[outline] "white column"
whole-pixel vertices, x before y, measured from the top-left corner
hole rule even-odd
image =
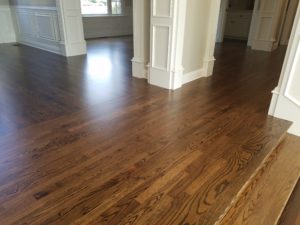
[[[203,68],[204,66],[204,76],[211,76],[213,73],[214,64],[215,60],[214,53],[216,41],[218,27],[218,23],[220,11],[221,0],[211,0],[210,8],[208,9],[209,11],[208,26],[206,40],[206,46],[204,59],[204,63]]]
[[[147,66],[149,62],[150,54],[149,50],[150,46],[150,0],[133,0],[133,16],[134,50],[134,56],[132,60],[132,72],[133,77],[142,78],[147,78]]]
[[[81,5],[80,0],[56,0],[58,10],[60,29],[62,36],[61,46],[63,54],[66,56],[70,56],[81,55],[86,54],[86,42],[84,38],[83,25],[81,11]]]
[[[151,0],[151,19],[150,24],[151,28],[150,41],[150,54],[149,77],[149,83],[158,86],[169,89],[176,89],[182,86],[183,73],[184,69],[182,63],[185,24],[186,10],[186,0]]]
[[[300,5],[299,5],[292,32],[289,43],[288,48],[279,83],[273,92],[272,102],[269,110],[269,114],[276,117],[288,120],[294,122],[289,132],[296,135],[300,136],[300,75],[299,70],[300,72]]]

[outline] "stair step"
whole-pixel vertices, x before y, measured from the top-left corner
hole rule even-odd
[[[299,205],[300,199],[300,180],[298,180],[298,182],[292,194],[284,211],[279,220],[278,225],[299,225],[300,223],[300,203]]]
[[[287,135],[284,141],[274,150],[270,156],[264,163],[264,165],[247,186],[239,196],[238,200],[232,205],[226,214],[218,223],[220,225],[238,225],[242,224],[257,225],[276,225],[298,180],[300,173],[300,138],[291,135]]]
[[[238,201],[242,198],[249,185],[256,181],[257,177],[261,176],[274,158],[273,155],[279,145],[284,139],[291,124],[290,122],[268,117],[265,121],[261,121],[261,124],[246,124],[244,128],[238,129],[228,135],[224,135],[220,140],[213,144],[217,146],[215,151],[210,149],[209,156],[205,156],[205,158],[209,157],[213,162],[206,165],[202,162],[198,163],[205,166],[202,168],[197,167],[201,172],[194,181],[186,188],[186,184],[190,180],[180,182],[174,187],[175,193],[171,190],[169,195],[176,200],[172,203],[177,210],[171,209],[169,214],[164,211],[164,218],[170,218],[172,219],[163,221],[159,224],[187,224],[216,225],[220,223],[225,216]],[[197,173],[196,168],[192,174]]]

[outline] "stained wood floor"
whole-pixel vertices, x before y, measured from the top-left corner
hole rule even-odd
[[[186,224],[213,224],[242,186],[279,141],[290,124],[267,116],[271,95],[271,90],[276,86],[284,56],[285,48],[269,53],[252,51],[244,47],[243,43],[230,42],[217,46],[216,53],[217,60],[214,76],[187,84],[182,89],[172,92],[148,85],[145,81],[131,78],[130,60],[132,56],[132,37],[90,41],[88,55],[67,59],[59,56],[23,46],[15,47],[7,45],[0,46],[0,134],[0,224]]]

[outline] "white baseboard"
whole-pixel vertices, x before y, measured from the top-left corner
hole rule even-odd
[[[272,116],[274,116],[275,112],[278,99],[279,95],[279,89],[277,86],[272,92],[272,96],[271,103],[270,105],[268,114]]]
[[[27,38],[23,38],[20,40],[18,40],[19,43],[24,45],[39,49],[46,51],[48,51],[57,54],[62,55],[62,51],[61,50],[60,45],[56,44],[49,44],[38,42],[36,42]]]
[[[132,76],[137,78],[146,79],[147,79],[148,75],[148,71],[146,63],[144,61],[134,58],[132,60]]]
[[[210,58],[203,61],[203,75],[206,77],[208,77],[212,75],[213,73],[214,66],[215,60],[214,56],[213,58]]]
[[[62,54],[67,57],[77,56],[81,55],[85,55],[87,52],[87,48],[86,41],[81,41],[83,42],[73,43],[68,45],[67,47],[63,44],[61,48],[62,50]]]
[[[203,68],[198,70],[197,70],[187,73],[183,75],[183,82],[181,83],[185,84],[191,82],[200,78],[205,77],[205,74]]]

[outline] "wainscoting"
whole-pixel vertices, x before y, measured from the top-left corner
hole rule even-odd
[[[0,44],[3,43],[9,43],[16,42],[16,37],[12,19],[11,10],[9,6],[0,6],[0,28],[1,26],[0,33]]]
[[[62,49],[61,47],[63,44],[60,32],[58,18],[57,7],[34,7],[20,6],[16,6],[12,8],[14,17],[16,24],[17,40],[19,43],[59,54],[62,54]]]

